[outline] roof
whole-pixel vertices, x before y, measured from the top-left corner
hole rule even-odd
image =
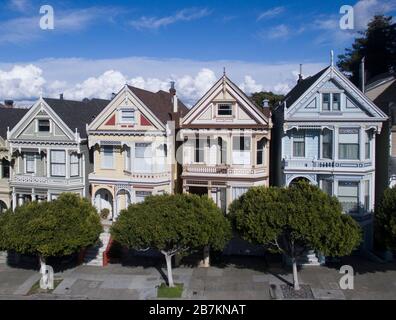
[[[129,89],[147,106],[162,123],[166,124],[167,121],[171,120],[170,115],[173,111],[172,95],[168,92],[161,90],[155,93],[145,90],[131,86],[128,86]],[[179,98],[178,101],[178,109],[182,118],[189,110],[183,103]]]
[[[368,91],[378,86],[379,85],[383,84],[396,79],[396,73],[394,72],[387,72],[378,75],[372,78],[366,83],[366,87],[365,90]]]
[[[303,95],[330,67],[331,66],[328,66],[314,75],[306,78],[297,83],[295,87],[286,95],[283,101],[286,101],[286,107],[288,108],[293,105],[295,101],[297,101],[299,97]]]
[[[86,125],[90,123],[109,103],[109,100],[95,99],[90,100],[86,99],[82,101],[76,101],[60,99],[44,98],[45,101],[52,109],[73,132],[77,129],[80,134],[81,138],[87,138]]]
[[[5,106],[0,105],[0,136],[5,139],[7,138],[7,126],[11,130],[21,119],[29,110],[30,109],[8,108],[3,107]]]

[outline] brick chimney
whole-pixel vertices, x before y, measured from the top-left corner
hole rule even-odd
[[[4,103],[5,108],[13,108],[14,106],[14,101],[12,100],[5,100]]]

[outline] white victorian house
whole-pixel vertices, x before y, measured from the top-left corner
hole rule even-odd
[[[341,203],[345,213],[353,216],[360,224],[364,233],[364,241],[361,249],[370,249],[372,245],[372,222],[375,197],[375,150],[376,136],[380,133],[383,122],[387,120],[387,116],[334,66],[330,65],[315,75],[304,79],[300,78],[296,86],[288,93],[283,102],[274,109],[273,154],[273,181],[276,185],[287,186],[299,180],[304,179],[316,185],[329,194],[337,197]]]

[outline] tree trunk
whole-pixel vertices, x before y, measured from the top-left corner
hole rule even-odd
[[[174,284],[172,270],[172,255],[167,254],[169,253],[164,253],[163,251],[163,253],[165,256],[167,266],[168,282],[169,287],[173,287],[175,286]]]
[[[300,290],[300,287],[298,279],[297,266],[297,259],[294,257],[292,257],[293,271],[293,278],[294,290]]]

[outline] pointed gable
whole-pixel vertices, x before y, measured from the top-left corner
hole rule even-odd
[[[182,120],[182,128],[207,127],[223,127],[246,128],[253,127],[262,128],[270,125],[270,113],[268,108],[261,108],[256,106],[239,87],[234,84],[228,77],[224,75],[213,86],[195,105]]]

